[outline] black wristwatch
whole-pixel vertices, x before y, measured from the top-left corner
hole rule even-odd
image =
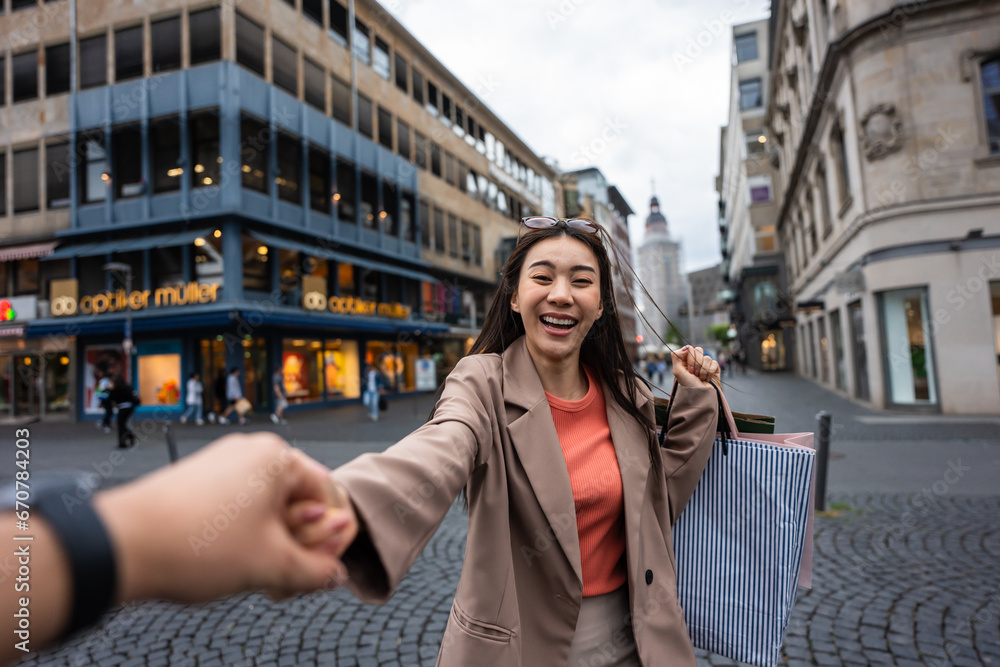
[[[114,551],[106,528],[89,501],[94,489],[82,479],[63,478],[42,481],[34,483],[28,502],[30,514],[44,518],[61,543],[69,561],[72,583],[72,610],[69,624],[63,632],[63,638],[94,623],[114,604],[117,585],[117,571]],[[12,492],[3,499],[5,508],[13,496]]]

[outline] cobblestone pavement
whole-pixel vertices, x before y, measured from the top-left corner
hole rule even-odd
[[[941,666],[1000,665],[1000,496],[958,496],[945,490],[927,495],[844,495],[831,498],[839,516],[816,516],[814,589],[800,592],[783,650],[786,665],[924,665]],[[320,665],[433,665],[459,575],[466,531],[464,515],[455,507],[389,603],[381,607],[362,605],[346,592],[318,593],[275,604],[256,592],[201,606],[182,606],[158,602],[128,606],[110,617],[98,628],[52,651],[28,658],[22,665]],[[699,651],[700,665],[731,665],[731,661]]]

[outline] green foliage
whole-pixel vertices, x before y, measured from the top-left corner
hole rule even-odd
[[[715,340],[722,344],[726,344],[728,341],[729,324],[723,323],[711,325],[708,330],[708,335]]]

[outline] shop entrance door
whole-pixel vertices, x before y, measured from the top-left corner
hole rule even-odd
[[[246,398],[250,401],[256,414],[267,415],[269,408],[269,385],[267,371],[267,347],[265,338],[245,338],[243,342],[244,354],[244,390]]]
[[[855,398],[863,400],[870,400],[870,395],[868,379],[867,363],[862,305],[859,300],[848,305],[851,331],[855,385]]]
[[[10,382],[12,389],[11,404],[13,408],[12,415],[17,416],[27,416],[38,415],[40,408],[39,375],[41,371],[39,355],[28,354],[26,355],[12,355],[13,364]]]
[[[225,387],[227,370],[225,363],[225,352],[223,336],[220,335],[210,339],[202,339],[199,344],[200,357],[196,365],[201,375],[204,388],[203,399],[203,407],[205,414],[211,413],[220,414],[227,406]]]

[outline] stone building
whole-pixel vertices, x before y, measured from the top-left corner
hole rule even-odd
[[[790,287],[797,304],[798,372],[849,396],[880,408],[915,409],[947,413],[1000,413],[1000,61],[1000,4],[966,1],[893,3],[889,0],[779,0],[771,5],[771,80],[766,119],[780,159],[777,231],[787,255]]]
[[[732,58],[728,123],[721,131],[719,176],[717,182],[722,256],[721,272],[729,290],[731,323],[735,325],[736,336],[730,344],[732,351],[742,350],[749,366],[761,370],[785,370],[792,367],[794,340],[792,301],[788,294],[782,249],[776,234],[778,203],[776,192],[776,152],[765,124],[765,114],[770,93],[769,46],[768,20],[761,20],[733,27]]]
[[[396,393],[426,389],[466,352],[493,295],[501,245],[516,234],[523,214],[559,214],[556,174],[419,42],[373,0],[181,1],[109,4],[98,0],[6,0],[0,26],[0,168],[0,298],[7,303],[0,326],[0,412],[17,416],[60,413],[81,419],[96,417],[95,374],[101,370],[129,375],[143,397],[143,409],[167,417],[182,410],[185,378],[200,370],[210,401],[213,378],[233,365],[241,369],[247,395],[260,412],[272,402],[271,375],[281,370],[293,410],[358,400],[364,364],[378,366]]]
[[[650,202],[650,212],[646,219],[644,239],[637,250],[637,274],[652,300],[637,291],[637,307],[644,318],[638,314],[640,330],[644,340],[642,346],[646,351],[658,353],[662,351],[661,341],[680,340],[679,336],[688,337],[687,326],[681,315],[681,307],[687,300],[687,288],[681,270],[681,243],[672,238],[669,232],[667,218],[661,213],[658,198],[654,195]]]
[[[596,166],[561,174],[560,179],[564,200],[564,209],[566,217],[581,216],[591,218],[603,227],[617,246],[616,252],[612,254],[615,265],[614,281],[617,303],[624,337],[631,359],[637,359],[637,338],[638,332],[635,311],[625,286],[634,283],[632,266],[622,266],[621,261],[631,263],[631,248],[627,218],[634,213],[616,186],[610,185],[602,172]]]

